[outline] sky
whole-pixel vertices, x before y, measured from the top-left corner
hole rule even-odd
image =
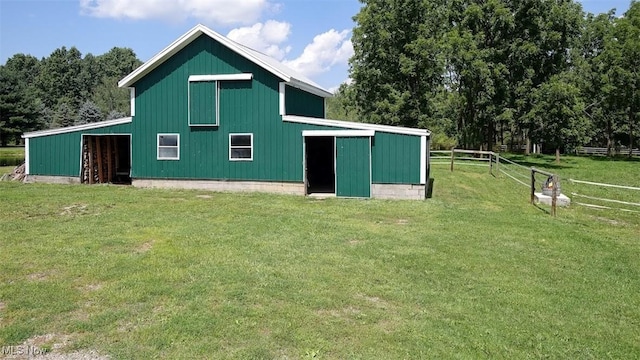
[[[351,36],[354,25],[353,16],[357,14],[361,6],[359,0],[0,0],[0,63],[4,64],[8,58],[18,53],[30,54],[38,58],[49,56],[56,48],[75,46],[83,54],[101,55],[114,47],[127,47],[133,49],[139,59],[145,62],[199,23],[234,40],[274,57],[313,80],[331,92],[348,79],[348,60],[353,53]],[[627,10],[631,0],[581,0],[585,12],[600,13],[616,8],[619,15]]]

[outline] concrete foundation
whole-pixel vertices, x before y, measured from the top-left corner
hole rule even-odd
[[[545,195],[541,193],[535,193],[535,202],[547,205],[551,205],[552,203],[552,197],[550,196]],[[556,206],[564,207],[568,207],[570,204],[571,200],[566,195],[562,194],[561,194],[557,197],[556,202]]]
[[[35,175],[27,175],[23,182],[28,183],[41,183],[64,184],[80,184],[80,177],[55,176]]]
[[[371,197],[381,199],[396,199],[419,200],[424,200],[426,197],[426,185],[398,184],[372,184],[371,193]]]
[[[261,192],[285,194],[298,195],[304,195],[305,191],[304,184],[300,183],[276,182],[231,181],[201,180],[180,180],[158,179],[132,179],[132,185],[136,187],[151,188],[167,188],[190,189],[228,192]]]

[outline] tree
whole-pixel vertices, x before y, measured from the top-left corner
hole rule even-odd
[[[107,115],[106,120],[111,120],[118,119],[126,117],[126,114],[118,111],[116,110],[111,110]]]
[[[616,19],[613,31],[614,39],[610,43],[608,54],[611,58],[610,62],[612,66],[612,76],[615,88],[612,92],[619,101],[619,106],[626,114],[626,122],[624,130],[628,133],[629,149],[629,157],[634,146],[634,133],[638,127],[638,112],[640,112],[640,2],[633,0],[630,7],[623,17]]]
[[[618,131],[622,113],[619,109],[617,102],[616,88],[612,80],[616,75],[617,69],[615,65],[614,57],[607,49],[611,49],[613,38],[614,23],[616,18],[613,10],[608,13],[596,15],[588,14],[585,20],[584,25],[576,46],[573,50],[574,65],[579,76],[576,77],[576,84],[580,87],[583,98],[587,101],[585,105],[585,112],[593,124],[596,144],[606,146],[608,156],[613,155],[614,141],[614,135]]]
[[[103,113],[108,113],[112,111],[115,111],[126,114],[130,111],[130,93],[129,89],[118,88],[117,85],[118,79],[114,77],[104,77],[95,89],[91,100],[100,108]]]
[[[572,84],[568,76],[564,74],[553,77],[539,88],[533,96],[534,102],[532,110],[528,115],[532,130],[530,135],[533,141],[541,142],[555,149],[556,157],[556,163],[560,163],[560,151],[562,147],[574,148],[589,141],[590,124],[584,113],[584,104],[580,96],[580,90]]]
[[[83,103],[79,111],[77,119],[76,124],[82,124],[98,122],[103,120],[103,116],[101,111],[99,107],[94,103],[88,100]]]
[[[0,145],[5,146],[11,141],[19,142],[21,134],[28,131],[36,130],[40,128],[38,121],[39,115],[36,98],[33,89],[28,81],[37,73],[37,59],[23,54],[17,54],[8,60],[6,64],[0,67]]]
[[[357,110],[355,107],[354,94],[355,96],[353,86],[343,83],[335,93],[333,97],[327,99],[326,106],[326,118],[351,121],[359,121],[359,115]]]
[[[114,47],[104,54],[98,57],[97,58],[97,62],[101,70],[100,79],[105,77],[110,78],[115,78],[120,79],[130,73],[142,64],[142,63],[136,56],[135,52],[129,48],[124,48]]]
[[[366,122],[406,126],[416,126],[429,123],[432,104],[430,95],[440,85],[444,63],[441,39],[446,29],[447,19],[446,1],[384,0],[360,0],[365,4],[354,18],[357,24],[353,31],[352,41],[354,49],[354,55],[350,61],[353,82],[355,106]]]
[[[82,55],[78,49],[73,47],[68,50],[64,46],[55,50],[49,57],[42,60],[41,70],[36,79],[39,95],[45,105],[51,108],[55,107],[59,103],[60,99],[65,99],[69,106],[76,109],[84,102],[86,94],[86,85],[83,83],[85,79],[81,76],[83,69]]]
[[[53,118],[52,128],[56,128],[72,126],[76,124],[76,119],[75,112],[69,104],[65,101],[61,101],[57,107],[55,112]]]

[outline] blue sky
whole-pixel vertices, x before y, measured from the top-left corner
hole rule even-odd
[[[361,4],[357,0],[50,0],[0,0],[0,63],[4,64],[8,58],[17,53],[31,54],[39,58],[47,56],[57,48],[75,46],[84,54],[100,55],[117,46],[132,48],[142,61],[147,60],[197,24],[201,23],[226,36],[273,56],[306,75],[327,89],[334,89],[348,78],[348,59],[352,53],[350,38],[354,23],[351,18],[359,11]],[[582,0],[585,11],[597,13],[616,8],[619,15],[628,9],[631,0]]]

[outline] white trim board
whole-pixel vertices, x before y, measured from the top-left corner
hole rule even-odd
[[[25,138],[25,175],[29,175],[30,173],[30,163],[29,156],[30,158],[29,145],[29,138]]]
[[[371,137],[375,136],[375,130],[303,130],[302,133],[303,137]]]
[[[39,131],[26,133],[22,135],[22,138],[26,139],[30,138],[46,136],[67,133],[78,131],[88,130],[106,127],[123,124],[130,123],[132,122],[132,117],[124,118],[104,121],[73,126]]]
[[[189,76],[188,81],[190,82],[213,81],[222,81],[245,80],[252,80],[254,74],[250,73],[240,73],[238,74],[227,74],[205,75],[193,75]]]
[[[287,115],[282,116],[283,121],[288,122],[308,124],[312,125],[327,126],[346,128],[354,129],[371,130],[389,133],[393,133],[409,135],[424,136],[430,136],[431,133],[428,130],[384,125],[343,121],[299,116]]]
[[[426,184],[427,178],[427,152],[429,151],[427,147],[428,142],[427,141],[427,137],[425,136],[421,136],[420,157],[420,183],[422,184]]]

